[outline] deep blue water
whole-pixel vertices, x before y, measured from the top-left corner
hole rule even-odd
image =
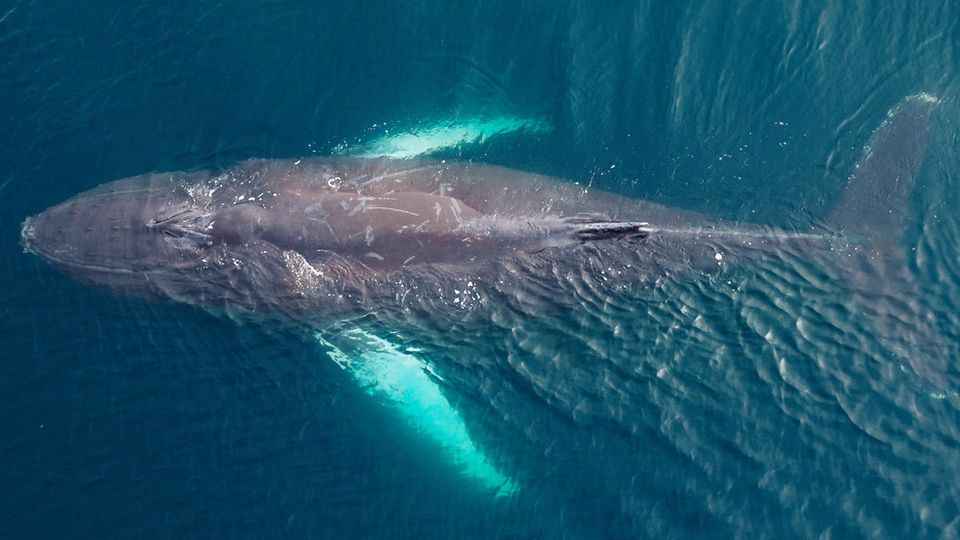
[[[932,397],[879,351],[873,331],[812,264],[788,275],[753,264],[717,279],[681,279],[638,300],[570,316],[585,329],[574,335],[555,334],[536,321],[492,334],[501,341],[455,334],[429,358],[450,382],[444,390],[487,455],[522,486],[516,496],[496,498],[463,478],[439,448],[338,368],[319,344],[177,306],[117,298],[71,281],[17,245],[22,218],[102,182],[149,171],[217,167],[250,157],[320,156],[383,134],[461,118],[533,117],[551,128],[503,135],[444,151],[443,157],[501,164],[727,218],[798,229],[823,217],[851,174],[872,132],[904,97],[924,91],[940,99],[905,238],[912,268],[950,351],[945,381],[955,392],[960,376],[960,229],[958,185],[960,166],[960,8],[953,2],[602,2],[196,2],[0,2],[0,396],[0,536],[7,538],[130,537],[628,538],[633,537],[960,537],[960,399]]]

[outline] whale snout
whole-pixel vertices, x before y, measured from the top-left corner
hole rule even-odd
[[[34,254],[49,262],[58,266],[104,264],[109,240],[97,224],[97,215],[83,202],[71,200],[33,216],[27,217],[22,224],[20,242],[25,252]]]
[[[21,224],[20,237],[19,241],[24,253],[34,255],[39,257],[45,261],[57,265],[56,252],[65,252],[64,246],[54,241],[47,232],[49,228],[44,226],[45,221],[43,213],[35,215],[27,217]]]
[[[53,207],[39,214],[27,217],[21,224],[20,243],[26,253],[34,254],[51,263],[66,262],[74,262],[71,253],[75,251],[76,246],[71,245],[71,233],[77,225],[69,223],[65,220],[67,212],[59,207]]]

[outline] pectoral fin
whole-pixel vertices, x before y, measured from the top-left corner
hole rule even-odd
[[[332,359],[366,389],[367,393],[386,402],[402,414],[413,428],[439,444],[447,453],[463,475],[476,481],[499,497],[514,495],[519,489],[513,480],[499,472],[473,441],[462,417],[442,392],[436,376],[427,363],[413,355],[400,350],[393,343],[357,328],[327,336],[316,334],[317,340],[325,346]]]

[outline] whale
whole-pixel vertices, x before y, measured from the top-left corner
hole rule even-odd
[[[457,339],[455,333],[509,315],[548,321],[557,315],[595,307],[590,298],[617,296],[620,291],[703,275],[718,275],[747,260],[756,263],[798,256],[821,261],[870,317],[890,355],[922,387],[939,396],[951,391],[945,378],[947,347],[928,310],[919,305],[919,289],[902,245],[911,195],[928,147],[930,118],[938,100],[922,93],[902,99],[875,130],[832,211],[820,221],[789,229],[720,219],[596,189],[586,185],[490,164],[442,160],[337,156],[296,159],[249,159],[223,169],[150,173],[105,183],[24,220],[21,230],[21,246],[75,279],[120,295],[181,303],[244,322],[297,328],[316,336],[358,380],[402,403],[404,380],[421,390],[438,381],[426,366],[413,361],[384,361],[389,345],[355,333],[361,328],[428,334],[437,339]],[[446,432],[461,447],[472,447],[457,416],[440,395],[423,390],[434,397],[411,401],[446,416],[431,425],[456,427]],[[472,465],[494,485],[510,485],[479,456]],[[359,364],[341,351],[348,348],[362,358],[364,346],[375,350],[371,361]]]

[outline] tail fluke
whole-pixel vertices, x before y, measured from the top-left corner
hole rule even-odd
[[[830,214],[829,223],[841,232],[851,236],[862,236],[874,241],[884,242],[893,239],[895,244],[902,235],[906,214],[916,177],[924,158],[929,140],[929,116],[939,100],[928,94],[922,93],[907,98],[888,113],[888,117],[874,133],[867,146],[839,201]]]
[[[932,396],[941,397],[953,392],[947,382],[948,345],[936,327],[935,319],[921,300],[920,289],[912,272],[903,239],[907,213],[915,182],[924,159],[929,140],[929,118],[938,100],[925,93],[907,98],[888,113],[888,117],[873,134],[840,200],[830,214],[829,225],[851,241],[840,253],[840,275],[855,299],[855,309],[872,320],[880,343],[904,369],[917,376],[919,385]]]

